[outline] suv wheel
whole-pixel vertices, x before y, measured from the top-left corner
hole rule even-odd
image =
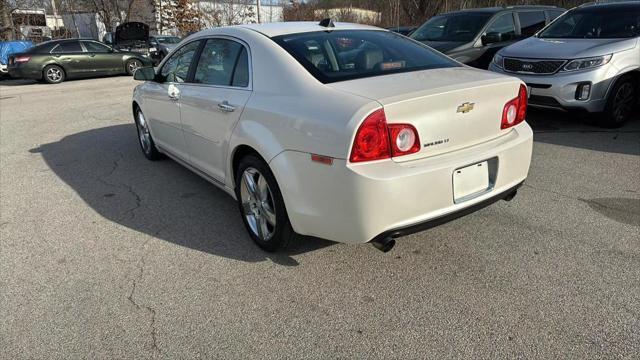
[[[608,98],[605,110],[602,118],[600,119],[599,124],[604,127],[608,127],[612,128],[622,126],[631,116],[636,105],[638,88],[635,79],[629,76],[626,76],[619,79],[612,88]]]

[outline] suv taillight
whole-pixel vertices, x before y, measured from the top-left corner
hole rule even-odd
[[[412,125],[406,124],[391,124],[387,125],[385,113],[383,109],[379,109],[370,114],[363,122],[360,126],[355,137],[350,157],[350,162],[361,162],[385,159],[415,153],[420,150],[420,143],[417,131]]]
[[[525,120],[526,116],[527,104],[527,90],[525,86],[521,84],[520,87],[518,96],[506,103],[504,107],[501,124],[501,129],[506,129],[514,126],[520,123]]]
[[[30,56],[19,56],[14,58],[14,63],[25,63],[29,61],[30,60]]]

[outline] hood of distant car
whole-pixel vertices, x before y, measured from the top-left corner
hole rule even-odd
[[[114,44],[120,46],[133,44],[142,42],[147,43],[149,40],[149,26],[143,23],[137,22],[128,22],[117,26],[114,39]]]
[[[442,53],[446,53],[464,44],[464,42],[439,41],[423,41],[424,44]]]
[[[500,51],[500,55],[508,57],[538,59],[536,58],[553,59],[571,59],[605,55],[630,49],[634,47],[637,41],[637,38],[613,39],[544,39],[535,37],[531,37],[507,47]]]

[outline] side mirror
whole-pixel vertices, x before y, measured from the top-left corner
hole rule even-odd
[[[154,81],[156,77],[156,75],[155,71],[153,67],[140,67],[142,68],[138,68],[134,73],[134,77],[133,75],[134,80],[145,81]]]
[[[487,33],[481,37],[482,44],[486,46],[492,44],[497,43],[502,41],[502,37],[501,33],[495,32],[489,32],[491,33]]]

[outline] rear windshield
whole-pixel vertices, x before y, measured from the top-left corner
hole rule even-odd
[[[598,8],[578,9],[567,12],[539,34],[539,38],[627,38],[640,36],[640,4],[633,6],[629,6],[610,8]]]
[[[460,66],[456,62],[437,52],[417,42],[395,33],[387,31],[367,30],[336,30],[285,35],[272,38],[273,40],[285,49],[315,77],[323,83],[328,83],[395,73]]]

